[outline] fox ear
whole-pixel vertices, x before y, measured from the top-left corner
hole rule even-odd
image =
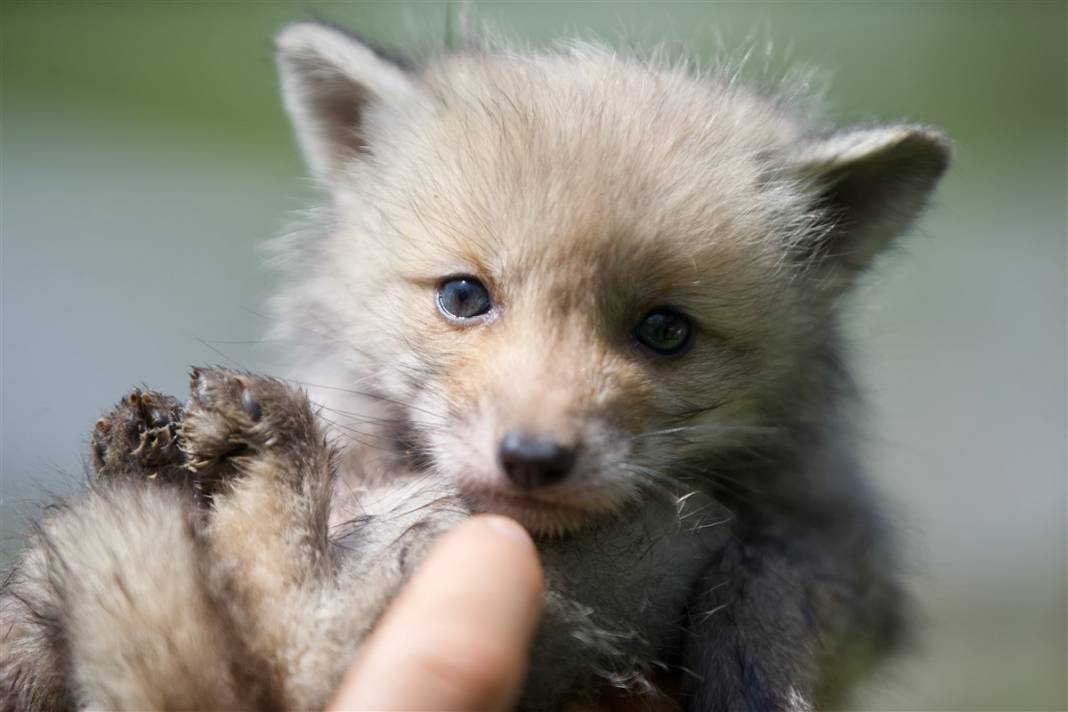
[[[400,62],[387,58],[358,39],[333,27],[314,23],[296,23],[286,27],[275,37],[275,54],[285,108],[294,127],[298,142],[313,177],[328,188],[333,186],[339,172],[347,162],[369,151],[371,140],[366,119],[368,110],[377,104],[410,102],[419,94],[413,79]]]
[[[914,126],[892,126],[847,131],[801,143],[791,157],[792,173],[816,186],[818,208],[823,212],[828,223],[827,231],[818,247],[818,254],[833,265],[854,273],[864,268],[897,236],[906,230],[923,210],[930,194],[948,165],[951,145],[944,135],[932,129]]]

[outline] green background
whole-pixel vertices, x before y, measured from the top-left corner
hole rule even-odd
[[[509,35],[539,42],[577,33],[623,44],[666,42],[670,52],[712,58],[721,42],[736,56],[750,53],[745,73],[754,78],[796,62],[820,67],[830,79],[826,111],[839,123],[907,119],[942,126],[956,143],[956,160],[923,223],[861,292],[849,317],[860,377],[872,405],[868,455],[908,551],[909,579],[923,612],[916,648],[863,691],[858,701],[868,709],[1066,709],[1066,7],[1063,2],[723,3],[476,3],[474,13]],[[160,2],[5,2],[0,19],[0,190],[2,230],[2,481],[0,509],[4,561],[16,550],[22,522],[51,494],[67,492],[82,480],[85,432],[105,406],[138,381],[181,393],[187,365],[214,361],[277,370],[280,362],[260,340],[266,325],[262,305],[274,277],[260,268],[262,241],[278,233],[311,193],[277,99],[268,37],[288,20],[329,18],[395,47],[437,48],[444,42],[447,6],[437,2]]]

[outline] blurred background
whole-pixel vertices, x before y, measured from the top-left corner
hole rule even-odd
[[[1065,2],[729,3],[473,3],[476,15],[514,36],[540,42],[578,32],[629,45],[667,41],[670,51],[712,58],[721,42],[751,56],[745,70],[752,75],[800,61],[828,74],[827,113],[839,123],[907,119],[943,127],[956,142],[956,160],[922,223],[858,296],[850,320],[860,379],[873,406],[869,455],[907,547],[910,579],[924,615],[916,648],[861,692],[857,703],[870,710],[1063,710],[1066,706],[1066,88],[1066,3]],[[182,393],[189,364],[226,363],[277,371],[280,361],[264,342],[264,298],[274,288],[260,248],[311,195],[277,97],[268,38],[287,20],[322,18],[350,26],[382,44],[433,49],[445,41],[449,5],[426,2],[5,2],[0,11],[0,217],[2,233],[2,473],[0,481],[0,564],[10,561],[34,504],[77,487],[83,478],[86,435],[96,417],[134,383]]]

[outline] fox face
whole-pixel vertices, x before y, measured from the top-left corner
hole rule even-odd
[[[403,451],[414,466],[453,481],[475,509],[508,513],[539,533],[565,532],[624,510],[652,493],[680,493],[706,474],[708,455],[769,432],[801,396],[807,371],[833,323],[835,303],[859,271],[914,218],[947,162],[946,140],[928,129],[908,125],[821,135],[777,103],[715,80],[585,47],[520,57],[492,50],[449,54],[414,70],[387,60],[358,40],[329,27],[300,24],[285,29],[276,42],[285,102],[313,176],[330,196],[310,230],[282,242],[292,281],[278,301],[281,335],[302,347],[303,360],[336,390],[322,394],[327,416],[360,452]]]

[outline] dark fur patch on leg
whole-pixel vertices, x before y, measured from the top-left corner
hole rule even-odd
[[[190,472],[183,467],[185,458],[178,445],[177,428],[183,416],[183,408],[177,399],[154,391],[134,389],[121,399],[114,408],[96,422],[92,436],[91,459],[97,479],[127,476],[173,482],[190,482]]]

